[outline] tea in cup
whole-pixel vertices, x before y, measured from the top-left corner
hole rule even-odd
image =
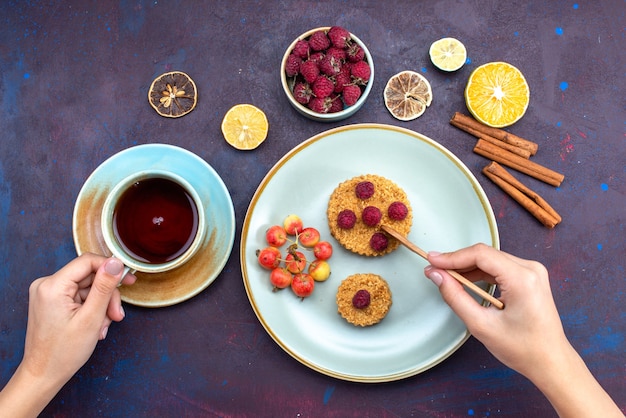
[[[107,197],[103,206],[101,224],[104,241],[113,255],[124,263],[130,270],[149,273],[164,272],[181,266],[195,254],[203,242],[205,227],[204,209],[201,198],[192,186],[183,178],[171,172],[160,170],[146,170],[131,175],[115,185]]]

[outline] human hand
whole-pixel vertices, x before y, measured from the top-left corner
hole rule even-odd
[[[582,359],[567,340],[550,288],[548,272],[542,264],[514,256],[483,244],[477,244],[470,247],[444,254],[432,252],[428,254],[429,265],[423,272],[438,286],[444,300],[465,323],[470,331],[500,361],[529,378],[546,396],[561,417],[596,416],[620,418],[623,414],[593,376]],[[486,307],[479,304],[445,269],[457,270],[473,282],[481,280],[498,285],[505,308],[501,310],[492,306]]]
[[[97,341],[105,338],[112,321],[121,321],[125,316],[121,303],[121,297],[117,288],[124,266],[119,260],[91,254],[84,254],[69,263],[51,276],[39,278],[32,283],[29,290],[29,312],[23,364],[35,375],[55,376],[66,381],[88,360],[96,346]],[[126,275],[123,280],[124,284],[132,284],[135,280],[134,275]]]
[[[541,371],[541,359],[559,347],[569,346],[551,293],[547,270],[539,262],[522,259],[483,244],[478,244],[455,252],[446,254],[430,253],[428,259],[431,265],[426,267],[425,273],[439,288],[443,298],[466,324],[470,332],[487,347],[492,354],[506,365],[527,376]],[[504,310],[481,306],[458,282],[445,272],[445,269],[457,270],[472,281],[482,280],[499,286],[501,295],[500,300],[506,305]]]
[[[37,416],[58,391],[89,358],[93,352],[98,340],[105,339],[111,321],[120,321],[125,317],[118,288],[124,267],[119,260],[91,254],[84,254],[70,262],[51,276],[39,278],[32,283],[29,290],[29,312],[23,360],[15,373],[0,394],[0,416]],[[122,281],[129,286],[136,280],[135,275],[127,274]]]

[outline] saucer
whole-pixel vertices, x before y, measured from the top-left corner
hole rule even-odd
[[[136,172],[148,169],[161,169],[173,172],[184,178],[195,188],[202,199],[205,208],[206,228],[205,240],[194,257],[181,267],[164,273],[136,273],[137,281],[131,286],[120,286],[120,292],[123,301],[134,305],[146,307],[164,307],[185,301],[201,292],[213,282],[223,269],[232,251],[235,234],[235,218],[233,204],[228,190],[220,177],[210,165],[198,156],[182,148],[165,144],[147,144],[129,148],[112,156],[101,164],[86,180],[76,200],[73,216],[73,238],[78,255],[88,252],[110,256],[111,253],[106,246],[102,235],[100,222],[103,204],[109,192],[119,181]]]

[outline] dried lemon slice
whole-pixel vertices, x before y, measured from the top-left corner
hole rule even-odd
[[[461,68],[467,60],[467,52],[465,47],[458,39],[447,37],[438,40],[432,43],[429,50],[429,55],[432,62],[436,67],[444,71],[455,71]]]
[[[197,89],[193,80],[185,73],[177,71],[162,74],[153,81],[148,92],[148,97],[150,105],[161,115],[165,117],[175,118],[183,116],[193,110],[197,103]]]
[[[396,118],[402,121],[408,121],[416,118],[423,114],[427,106],[431,105],[432,97],[432,90],[430,84],[427,79],[417,72],[407,70],[399,73],[391,77],[388,81],[384,90],[384,97],[385,105],[391,114]]]
[[[486,125],[499,128],[509,126],[519,120],[525,113],[529,103],[530,97],[529,87],[522,73],[514,66],[505,62],[490,62],[475,69],[470,76],[464,92],[467,107],[471,114],[478,120]]]
[[[225,140],[234,147],[241,150],[250,150],[256,148],[266,139],[269,127],[268,121],[265,113],[258,108],[250,104],[238,104],[229,109],[223,119],[221,127]]]

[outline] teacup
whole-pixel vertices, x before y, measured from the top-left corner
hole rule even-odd
[[[112,188],[104,203],[101,218],[101,224],[104,241],[113,255],[124,263],[128,271],[134,272],[157,273],[165,272],[181,266],[194,256],[203,243],[205,232],[205,220],[202,200],[194,188],[181,176],[165,170],[145,170],[133,174],[122,180]]]

